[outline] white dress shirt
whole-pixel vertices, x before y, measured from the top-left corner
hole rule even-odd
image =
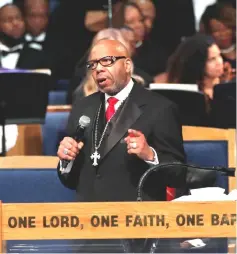
[[[108,105],[108,100],[110,97],[114,97],[119,100],[115,105],[115,110],[117,110],[121,104],[129,95],[133,87],[134,83],[132,79],[131,79],[127,85],[118,93],[114,96],[111,96],[107,94],[105,94],[105,109],[107,110],[109,103]],[[158,157],[156,151],[151,147],[152,151],[153,149],[154,157],[154,161],[145,161],[149,164],[154,165],[160,164],[159,163]],[[69,173],[71,170],[73,163],[73,161],[71,161],[67,166],[67,168],[65,169],[60,168],[61,173]],[[61,165],[61,160],[60,163]]]
[[[15,46],[11,48],[8,47],[0,42],[0,48],[1,66],[2,68],[13,69],[15,69],[18,61],[19,59],[20,53],[18,52],[14,52],[17,50],[22,50],[23,48],[23,44],[20,44]],[[6,51],[10,53],[5,56],[4,56],[1,52],[2,51]]]
[[[114,97],[114,98],[118,99],[118,101],[115,105],[115,110],[117,110],[123,101],[127,98],[130,93],[132,89],[134,84],[132,78],[127,85],[128,86],[126,86],[118,93],[114,96],[111,96],[107,94],[105,94],[105,107],[106,111],[109,105],[108,100],[110,97]]]
[[[41,34],[35,37],[31,36],[33,35],[27,34],[25,35],[25,39],[28,43],[29,47],[33,48],[40,51],[44,49],[43,48],[42,44],[45,40],[46,34],[47,33],[43,32]]]

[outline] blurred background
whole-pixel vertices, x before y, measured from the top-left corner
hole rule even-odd
[[[24,70],[49,69],[51,73],[50,80],[47,81],[48,97],[47,106],[56,105],[73,105],[75,98],[82,98],[97,91],[96,85],[86,69],[86,63],[91,47],[97,40],[106,38],[119,40],[126,46],[133,62],[133,78],[139,83],[146,88],[162,94],[177,103],[180,109],[182,125],[219,127],[217,128],[236,128],[236,2],[231,0],[99,0],[0,0],[0,64],[1,70]],[[18,78],[17,82],[22,84],[26,82]],[[15,105],[12,111],[17,111]],[[26,81],[36,83],[31,80]]]

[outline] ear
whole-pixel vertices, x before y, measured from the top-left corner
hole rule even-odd
[[[133,67],[133,63],[131,59],[130,58],[126,58],[126,60],[124,61],[126,73],[131,74],[132,72]]]

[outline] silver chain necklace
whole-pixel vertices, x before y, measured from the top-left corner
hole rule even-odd
[[[107,122],[104,129],[100,139],[97,145],[97,141],[98,133],[99,117],[101,112],[102,104],[101,102],[96,118],[96,121],[94,137],[94,153],[92,153],[90,157],[93,161],[92,165],[95,166],[99,165],[98,164],[98,162],[101,156],[100,155],[98,152],[98,150],[100,147],[105,135],[106,131],[111,120],[114,116],[118,109],[123,104],[124,100],[123,100],[115,112]]]

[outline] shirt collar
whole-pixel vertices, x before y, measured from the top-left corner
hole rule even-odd
[[[26,42],[27,41],[32,41],[32,40],[36,42],[43,42],[45,40],[46,34],[47,33],[43,32],[37,36],[33,37],[32,35],[28,34],[25,35]]]
[[[23,44],[19,44],[11,48],[8,47],[0,42],[0,51],[5,51],[9,52],[14,51],[19,49],[23,49]]]
[[[105,94],[105,102],[107,102],[108,98],[113,97],[117,98],[119,101],[123,101],[127,98],[131,91],[133,87],[134,83],[132,79],[130,79],[130,80],[126,86],[118,93],[114,96],[111,96],[107,94]]]

